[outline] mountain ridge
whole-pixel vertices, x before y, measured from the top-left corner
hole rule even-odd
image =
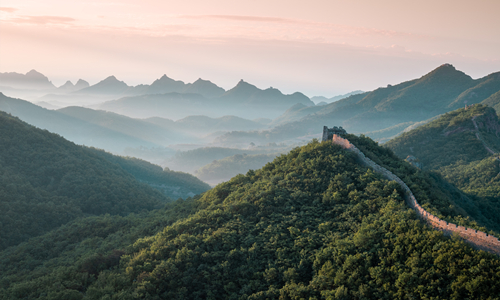
[[[0,86],[6,85],[14,88],[23,89],[30,89],[28,88],[47,90],[54,89],[56,88],[48,78],[44,75],[33,69],[25,74],[18,73],[14,72],[10,72],[0,73]]]

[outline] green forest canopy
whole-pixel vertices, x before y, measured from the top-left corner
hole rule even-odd
[[[82,228],[96,226],[99,236],[95,236],[92,230],[83,231],[82,237],[68,241],[66,246],[83,252],[64,251],[64,247],[51,247],[37,257],[32,255],[42,243],[53,243],[57,236],[50,234],[0,253],[2,270],[12,270],[0,280],[0,294],[3,299],[299,299],[466,299],[492,299],[500,294],[500,260],[494,255],[475,250],[457,238],[445,238],[441,232],[433,230],[416,218],[416,214],[403,203],[402,191],[397,183],[388,181],[359,163],[355,155],[327,142],[314,142],[280,156],[261,169],[237,176],[194,199],[179,200],[158,211],[125,217],[113,216],[77,220],[61,229],[68,238]],[[445,219],[466,222],[461,208],[451,205],[455,195],[461,192],[397,158],[390,150],[380,147],[370,139],[348,135],[349,140],[375,161],[389,169],[405,181],[422,204]],[[16,263],[32,269],[25,272],[14,271]]]

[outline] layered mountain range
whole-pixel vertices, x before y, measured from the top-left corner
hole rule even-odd
[[[297,104],[308,105],[315,105],[310,99],[301,93],[295,93],[291,95],[284,95],[279,90],[271,88],[263,90],[242,80],[233,88],[222,93],[213,90],[215,86],[199,80],[191,85],[185,85],[182,92],[172,92],[152,94],[144,94],[140,96],[132,96],[106,102],[97,107],[101,109],[133,117],[145,118],[152,117],[177,118],[184,116],[201,114],[213,117],[220,117],[226,115],[235,115],[247,118],[274,118],[289,107]],[[208,98],[207,93],[213,96]],[[155,87],[155,91],[160,89]],[[192,93],[194,91],[199,93]]]
[[[374,137],[381,141],[385,141],[399,134],[409,127],[431,119],[439,115],[456,109],[463,106],[481,102],[494,103],[495,93],[500,92],[500,73],[494,73],[479,79],[473,79],[447,63],[420,78],[398,84],[376,89],[372,91],[354,95],[327,105],[319,106],[302,107],[298,105],[291,108],[278,118],[273,121],[275,128],[262,132],[255,132],[251,134],[235,132],[229,133],[217,140],[229,144],[240,144],[243,137],[257,143],[278,142],[312,134],[319,125],[330,124],[344,127],[348,132],[361,133]]]
[[[146,118],[151,117],[160,117],[174,119],[178,119],[191,115],[203,114],[212,117],[221,117],[225,115],[235,115],[246,118],[274,118],[290,107],[298,103],[308,106],[315,105],[310,99],[299,92],[289,95],[282,94],[279,90],[272,88],[263,90],[242,80],[233,88],[227,91],[208,80],[199,79],[192,83],[186,83],[172,79],[165,75],[148,85],[143,84],[131,87],[114,76],[110,76],[91,86],[85,81],[80,79],[75,85],[69,81],[57,88],[49,82],[48,78],[33,70],[24,75],[15,73],[2,73],[0,77],[0,90],[9,95],[22,98],[26,95],[32,101],[32,95],[12,90],[12,86],[21,87],[26,90],[39,90],[43,85],[46,94],[35,99],[42,106],[50,109],[78,105],[90,105],[94,108],[102,109],[132,117]]]

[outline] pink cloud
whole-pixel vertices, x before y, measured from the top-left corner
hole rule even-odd
[[[17,10],[18,10],[18,9],[10,7],[0,7],[0,11],[11,13]]]
[[[52,16],[21,16],[21,17],[9,20],[15,23],[19,23],[42,24],[67,24],[75,21],[75,19],[73,18],[68,17]]]
[[[264,22],[287,23],[302,23],[302,21],[291,19],[271,17],[244,16],[238,15],[204,15],[194,16],[191,15],[187,16],[182,16],[182,18],[193,19],[220,19],[238,21]]]

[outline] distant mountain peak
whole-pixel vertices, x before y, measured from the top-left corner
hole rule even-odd
[[[422,77],[421,79],[426,80],[433,80],[438,79],[447,81],[451,80],[455,81],[459,80],[464,82],[474,80],[470,76],[459,70],[458,70],[452,65],[448,63],[445,63],[430,72]]]
[[[113,75],[111,75],[94,85],[87,87],[82,87],[86,82],[82,80],[81,84],[82,88],[77,90],[76,92],[79,93],[105,94],[116,94],[123,93],[129,86],[124,82],[119,80]]]
[[[38,78],[42,79],[43,78],[47,78],[46,76],[39,72],[33,69],[26,73],[26,76],[32,78]]]
[[[198,83],[209,83],[213,84],[211,81],[202,79],[203,78],[199,78],[194,82],[193,83],[193,84]]]
[[[109,76],[102,81],[119,81],[114,75],[110,75],[112,76]]]
[[[275,90],[276,91],[280,91],[277,89],[272,87],[272,86],[268,88],[267,87],[266,91],[271,91]]]
[[[167,80],[173,80],[173,79],[169,77],[165,74],[163,74],[158,80],[162,81]]]
[[[180,84],[184,85],[184,82],[180,81],[177,81],[169,77],[165,74],[160,77],[160,78],[155,80],[151,85],[152,86],[159,86],[175,84]]]
[[[439,68],[450,68],[455,70],[455,68],[452,64],[448,63],[446,63],[442,64]]]
[[[73,89],[74,87],[73,83],[69,80],[67,82],[62,85],[57,88],[59,89]]]
[[[0,80],[3,86],[7,86],[15,88],[26,89],[52,89],[57,88],[49,80],[46,76],[39,72],[33,69],[25,74],[17,73],[16,72],[0,73]]]
[[[237,83],[237,85],[236,86],[226,92],[225,95],[229,95],[234,96],[247,98],[251,96],[253,94],[263,90],[261,90],[255,86],[246,82],[242,79]]]
[[[446,63],[441,65],[440,66],[428,73],[428,75],[431,74],[446,74],[459,72],[461,73],[463,72],[458,71],[452,64]]]
[[[208,80],[204,80],[200,78],[194,82],[186,85],[184,90],[183,92],[193,93],[197,93],[202,95],[206,97],[216,97],[220,96],[225,93],[225,90]]]
[[[86,81],[82,79],[79,79],[75,85],[75,88],[85,88],[90,86],[90,84]]]
[[[236,88],[241,87],[249,87],[259,89],[256,86],[251,84],[247,82],[242,79],[237,83],[238,84],[234,87]]]

